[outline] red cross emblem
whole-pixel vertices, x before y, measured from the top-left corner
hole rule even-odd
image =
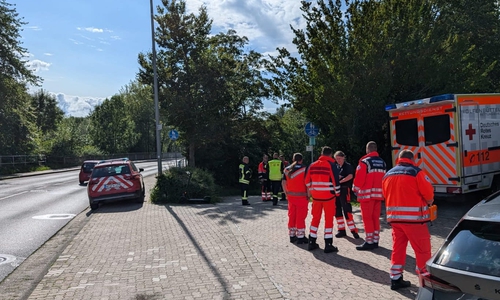
[[[472,124],[470,124],[469,123],[468,128],[465,132],[467,136],[468,135],[469,136],[469,140],[473,140],[473,135],[477,134],[476,133],[476,131],[472,126]]]

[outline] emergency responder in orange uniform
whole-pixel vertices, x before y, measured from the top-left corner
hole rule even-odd
[[[243,156],[242,162],[239,166],[239,181],[241,193],[242,201],[242,205],[250,205],[248,201],[248,189],[250,181],[252,174],[252,170],[248,167],[249,159],[246,155],[244,158]]]
[[[334,237],[340,238],[346,236],[346,225],[355,239],[359,238],[358,230],[356,227],[352,213],[352,205],[350,204],[351,188],[354,171],[352,165],[345,161],[345,155],[342,151],[338,151],[333,155],[339,169],[339,182],[341,187],[340,196],[336,198],[336,205],[335,218],[337,222],[338,232]]]
[[[378,248],[380,228],[381,203],[384,199],[382,193],[382,179],[386,171],[386,164],[382,158],[380,158],[377,152],[377,144],[371,140],[366,146],[366,155],[361,158],[357,167],[353,185],[353,192],[357,195],[357,199],[360,204],[362,218],[366,236],[365,241],[362,245],[356,246],[356,250],[370,250]]]
[[[258,177],[261,184],[261,195],[262,201],[266,201],[271,200],[271,192],[269,178],[269,170],[268,159],[268,155],[264,154],[262,162],[259,163],[258,170]]]
[[[405,264],[407,245],[409,241],[415,253],[416,259],[416,273],[424,275],[428,274],[425,267],[426,261],[431,258],[431,249],[430,234],[426,223],[430,221],[429,206],[433,204],[434,192],[430,180],[423,170],[414,165],[413,159],[415,154],[410,150],[402,150],[399,155],[399,159],[396,166],[387,172],[383,179],[383,194],[386,200],[386,211],[387,221],[392,227],[393,250],[391,256],[391,268],[390,272],[391,284],[391,289],[394,290],[411,286],[411,282],[403,280],[403,271]]]
[[[308,189],[308,196],[313,197],[312,210],[312,219],[310,227],[308,250],[313,250],[319,247],[316,242],[317,238],[317,232],[323,211],[325,218],[325,227],[324,231],[325,245],[324,253],[337,252],[338,248],[333,245],[333,220],[335,212],[335,198],[340,196],[339,173],[332,156],[333,152],[329,146],[322,147],[322,153],[318,160],[311,164],[306,172],[305,183]]]
[[[273,206],[276,206],[278,202],[278,196],[281,190],[281,185],[283,170],[283,165],[281,160],[279,160],[279,156],[278,152],[273,154],[273,159],[268,162],[269,168],[269,179],[271,187],[272,198],[273,202]]]
[[[307,195],[307,189],[304,181],[307,168],[306,166],[302,164],[303,160],[303,156],[299,153],[295,153],[293,156],[293,162],[291,165],[284,169],[282,184],[283,190],[288,199],[288,225],[290,242],[294,242],[297,241],[297,244],[307,244],[308,240],[305,236],[305,222],[308,212],[308,205],[309,203]]]

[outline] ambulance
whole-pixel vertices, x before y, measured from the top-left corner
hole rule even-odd
[[[428,98],[393,104],[386,105],[385,109],[390,114],[390,133],[393,163],[394,165],[400,151],[404,149],[412,150],[415,155],[415,163],[427,173],[434,187],[436,196],[442,196],[465,195],[473,192],[484,191],[495,191],[500,189],[500,94],[446,94]]]

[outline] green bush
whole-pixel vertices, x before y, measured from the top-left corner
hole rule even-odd
[[[212,174],[204,170],[195,168],[179,168],[175,167],[169,169],[157,177],[157,181],[151,193],[151,201],[156,204],[165,203],[182,203],[181,198],[186,192],[189,198],[199,198],[210,197],[212,203],[218,202],[217,189]]]

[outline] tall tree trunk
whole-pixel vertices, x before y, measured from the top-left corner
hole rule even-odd
[[[189,166],[194,168],[195,166],[195,143],[191,141],[189,145]]]

